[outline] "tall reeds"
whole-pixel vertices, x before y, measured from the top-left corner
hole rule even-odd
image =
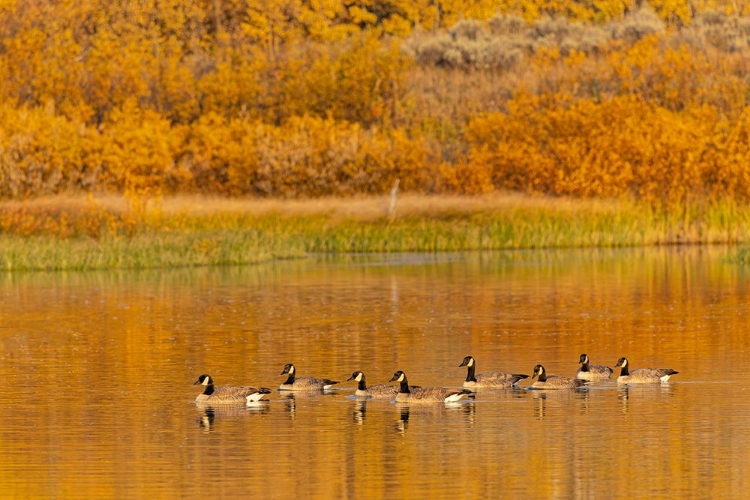
[[[58,210],[49,202],[42,211],[27,209],[22,218],[6,208],[0,210],[0,268],[10,271],[165,267],[250,264],[275,259],[300,258],[311,253],[480,251],[485,250],[584,247],[611,247],[708,243],[750,243],[750,211],[740,205],[717,203],[684,212],[655,211],[639,204],[611,201],[604,202],[526,197],[515,195],[464,198],[456,197],[417,197],[410,195],[399,201],[399,209],[389,214],[387,197],[330,200],[326,203],[243,202],[238,204],[206,200],[203,207],[194,210],[167,198],[158,210],[149,210],[136,219],[129,213],[89,204]]]

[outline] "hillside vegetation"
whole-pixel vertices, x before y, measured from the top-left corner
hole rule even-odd
[[[718,199],[744,204],[750,194],[750,67],[750,3],[666,0],[646,2],[450,1],[407,0],[343,2],[336,0],[265,2],[253,0],[145,0],[137,2],[105,2],[98,0],[20,0],[0,2],[0,198],[15,199],[69,192],[120,193],[135,201],[173,194],[294,198],[386,193],[398,179],[401,191],[425,194],[473,194],[507,190],[557,196],[623,198],[654,207],[671,208]]]

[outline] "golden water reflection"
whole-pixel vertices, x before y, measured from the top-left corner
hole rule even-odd
[[[584,250],[455,255],[355,256],[224,269],[70,274],[6,274],[0,278],[0,375],[6,386],[0,396],[0,478],[6,497],[109,498],[135,497],[184,498],[202,496],[280,498],[578,498],[629,497],[738,498],[749,481],[750,406],[743,394],[749,381],[747,356],[750,315],[748,272],[725,260],[726,249],[675,249]],[[344,382],[355,369],[365,371],[369,384],[386,383],[396,369],[408,372],[411,384],[460,386],[467,373],[458,365],[467,353],[477,358],[478,370],[529,373],[541,361],[549,373],[572,376],[583,351],[597,364],[612,365],[626,354],[632,367],[671,367],[681,372],[667,385],[617,387],[613,380],[575,391],[547,391],[513,390],[481,390],[474,399],[453,405],[406,405],[354,399],[355,382]],[[210,373],[217,384],[279,386],[282,366],[293,361],[299,374],[343,381],[325,394],[272,393],[269,402],[250,407],[197,407],[193,401],[199,390],[191,384],[200,373]]]

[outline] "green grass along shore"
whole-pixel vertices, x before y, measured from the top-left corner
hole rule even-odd
[[[658,212],[630,202],[527,197],[515,194],[497,194],[480,197],[437,197],[405,195],[393,206],[383,197],[294,200],[233,200],[191,197],[167,198],[133,215],[122,198],[97,199],[94,223],[108,227],[97,229],[95,236],[77,230],[60,231],[56,223],[74,227],[70,222],[90,210],[91,200],[76,197],[0,203],[0,266],[6,271],[114,269],[133,269],[252,264],[277,259],[302,258],[309,253],[396,252],[433,252],[576,247],[617,247],[686,244],[738,244],[738,260],[750,260],[750,254],[741,248],[750,241],[750,209],[730,203],[697,204],[677,213]]]

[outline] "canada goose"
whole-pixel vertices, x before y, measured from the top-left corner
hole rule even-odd
[[[508,388],[517,387],[520,380],[528,378],[528,375],[522,374],[516,374],[497,372],[490,372],[475,374],[476,364],[475,358],[469,355],[465,357],[459,367],[467,366],[468,370],[466,379],[462,385],[467,388],[478,388],[482,387],[493,388]]]
[[[395,399],[396,402],[423,403],[443,402],[447,403],[451,402],[455,402],[471,394],[472,391],[465,389],[448,389],[440,387],[429,387],[409,386],[405,373],[402,371],[396,371],[389,382],[400,381],[400,387]]]
[[[395,386],[384,384],[373,385],[368,388],[366,385],[364,373],[360,371],[355,371],[347,381],[354,380],[358,382],[358,387],[355,392],[355,396],[360,397],[370,397],[378,399],[385,398],[392,399],[396,397],[398,390]]]
[[[628,369],[628,359],[622,356],[616,363],[615,368],[621,367],[621,372],[617,379],[617,384],[646,383],[664,383],[668,381],[671,376],[680,373],[672,369],[668,368],[657,369],[655,368],[640,368],[630,372]]]
[[[596,380],[609,379],[613,373],[612,369],[606,366],[600,365],[589,365],[589,358],[587,354],[580,354],[579,363],[581,365],[576,374],[576,379],[587,380]]]
[[[552,375],[548,376],[544,368],[541,364],[537,364],[534,368],[532,379],[538,376],[538,380],[532,384],[531,388],[536,389],[546,389],[550,390],[561,389],[574,389],[583,385],[584,381],[582,380],[559,376]]]
[[[290,363],[285,365],[281,375],[285,375],[288,374],[288,378],[284,383],[280,385],[279,390],[284,391],[320,391],[331,388],[334,385],[340,383],[337,381],[333,381],[329,379],[321,379],[310,377],[296,378],[296,369],[294,365]]]
[[[205,391],[196,397],[196,403],[209,404],[230,404],[256,402],[261,400],[263,395],[271,393],[270,389],[262,387],[236,386],[215,386],[213,380],[209,374],[202,374],[193,385],[201,385],[205,386]]]

